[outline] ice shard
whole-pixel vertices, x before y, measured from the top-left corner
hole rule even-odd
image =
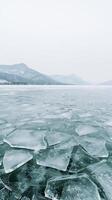
[[[14,131],[14,128],[2,128],[4,129],[0,129],[0,144],[3,144],[5,142],[3,141],[6,136],[13,131]]]
[[[97,164],[92,165],[88,167],[88,168],[92,175],[94,175],[94,177],[100,185],[105,193],[106,196],[108,200],[112,200],[112,164],[107,162],[105,159],[104,161],[102,161]]]
[[[87,166],[96,162],[98,162],[98,159],[97,159],[93,157],[89,154],[88,153],[86,150],[79,145],[80,146],[74,147],[74,148],[72,152],[72,155],[70,161],[69,171],[72,172],[76,172],[81,170],[87,167]]]
[[[53,145],[58,144],[65,141],[70,139],[70,137],[67,133],[56,131],[52,132],[48,132],[46,135],[46,138],[48,142],[49,147],[51,145]]]
[[[80,143],[87,152],[92,156],[97,157],[101,157],[103,158],[108,157],[108,153],[107,149],[105,145],[106,143],[107,138],[108,140],[108,135],[107,137],[106,133],[101,132],[98,132],[94,133],[90,134],[92,135],[87,135],[80,137]]]
[[[55,147],[51,147],[45,150],[40,151],[36,156],[36,161],[38,165],[40,165],[53,168],[64,171],[66,171],[69,164],[70,159],[72,151],[73,148],[61,149],[56,149]]]
[[[34,132],[30,130],[24,130],[18,129],[20,130],[16,130],[7,136],[4,140],[4,142],[8,143],[11,147],[23,148],[27,149],[36,150],[45,149],[47,145],[44,139],[44,132],[40,131],[36,131]]]
[[[31,154],[28,150],[21,150],[14,149],[6,151],[3,159],[3,164],[5,172],[5,173],[9,173],[13,171],[26,163],[33,158],[32,152]]]
[[[96,186],[87,176],[78,176],[73,175],[69,176],[64,176],[56,178],[53,178],[48,181],[45,192],[45,196],[53,200],[88,200],[101,200],[101,199]]]
[[[77,126],[76,128],[76,132],[77,132],[79,136],[90,134],[96,132],[97,132],[97,128],[93,126],[87,125],[82,125],[84,124]]]

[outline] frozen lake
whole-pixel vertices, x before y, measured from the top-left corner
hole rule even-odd
[[[6,199],[11,200],[15,199],[26,200],[43,200],[47,199],[64,200],[73,200],[75,196],[75,200],[112,200],[112,159],[112,91],[112,87],[102,86],[0,86],[0,170],[1,179],[0,186],[0,199]]]
[[[107,122],[112,119],[112,87],[108,87],[98,86],[99,87],[91,86],[83,86],[85,87],[77,86],[0,86],[0,119],[5,121],[5,122],[10,124],[15,127],[20,127],[25,125],[32,126],[33,129],[39,127],[39,123],[47,126],[47,122],[50,121],[56,124],[55,120],[58,120],[58,124],[65,120],[68,121],[69,124],[75,121],[74,126],[75,126],[77,121],[84,122],[88,122],[102,126],[104,122]],[[31,125],[33,124],[35,123],[35,126]]]

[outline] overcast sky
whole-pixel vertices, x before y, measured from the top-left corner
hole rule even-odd
[[[39,0],[0,0],[0,64],[10,64],[23,62],[37,70],[49,74],[77,74],[85,79],[97,82],[112,79],[112,0]]]

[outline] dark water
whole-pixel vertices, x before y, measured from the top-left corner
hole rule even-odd
[[[0,143],[1,147],[0,152],[0,168],[1,180],[0,199],[20,199],[29,200],[44,199],[51,198],[49,199],[71,200],[75,198],[77,200],[89,200],[112,199],[112,169],[111,165],[112,135],[112,87],[96,86],[48,86],[0,86]],[[58,189],[57,182],[55,178],[56,175],[60,186]],[[100,170],[93,171],[100,166]],[[48,178],[54,179],[50,183]],[[55,185],[55,192],[51,185]],[[38,150],[43,150],[38,155]],[[95,181],[91,174],[94,173]],[[39,146],[40,149],[36,149],[36,145]],[[72,187],[75,182],[76,188]],[[91,197],[92,191],[94,195]],[[41,183],[43,186],[39,187]],[[63,183],[66,185],[62,187]],[[77,178],[75,177],[78,172]],[[48,187],[46,185],[48,181]],[[43,136],[45,140],[42,139]]]

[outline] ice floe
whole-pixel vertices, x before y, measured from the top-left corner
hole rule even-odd
[[[98,131],[97,128],[89,125],[80,125],[76,127],[76,132],[77,132],[79,136],[84,135],[90,134]]]
[[[96,185],[86,176],[80,176],[78,177],[74,175],[70,176],[67,176],[55,178],[52,178],[52,179],[48,181],[45,192],[45,196],[53,200],[88,200],[101,200],[101,199],[98,192]]]
[[[106,196],[108,200],[112,200],[112,164],[107,162],[106,160],[102,162],[99,162],[99,163],[92,166],[89,166],[88,168],[94,176],[94,177],[96,180],[100,185],[105,193]]]
[[[5,172],[5,173],[9,173],[13,171],[23,165],[27,162],[33,158],[32,152],[31,154],[28,150],[20,150],[22,149],[18,150],[16,149],[12,149],[7,151],[6,150],[3,160],[3,164]]]
[[[45,149],[47,145],[44,138],[45,135],[44,132],[40,131],[36,131],[34,132],[30,130],[24,130],[18,129],[20,130],[16,130],[7,136],[4,140],[4,142],[8,143],[11,147],[23,148],[27,149],[36,150]]]
[[[66,171],[69,163],[73,147],[72,149],[72,147],[65,149],[58,149],[54,147],[49,148],[51,147],[47,148],[49,149],[43,150],[36,155],[36,161],[38,165],[42,165],[48,167],[54,168],[59,170]]]

